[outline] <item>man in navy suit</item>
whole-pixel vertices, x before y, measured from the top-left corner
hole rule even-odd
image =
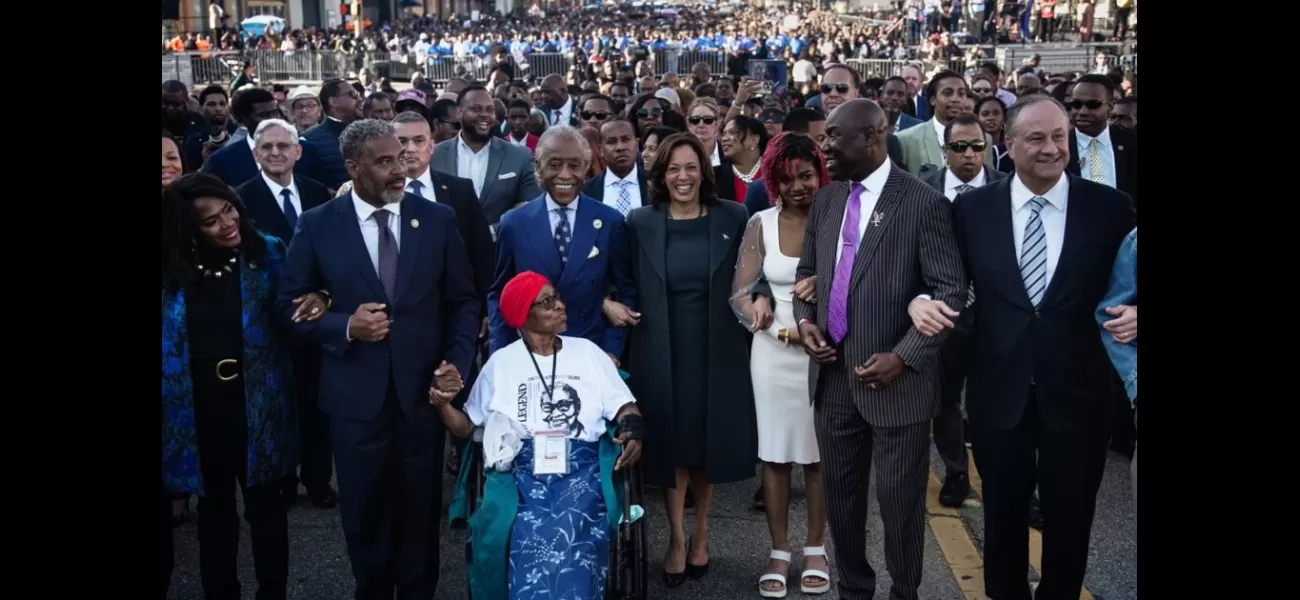
[[[600,127],[602,146],[592,151],[601,153],[607,167],[605,172],[588,180],[582,190],[582,194],[617,210],[625,219],[629,210],[649,204],[649,199],[644,167],[639,157],[639,144],[630,122],[620,117],[604,122]]]
[[[1029,562],[1027,507],[1036,481],[1045,520],[1041,582],[1033,596],[1040,600],[1078,599],[1083,584],[1096,498],[1104,469],[1114,405],[1111,399],[1114,372],[1097,331],[1095,311],[1107,291],[1114,256],[1135,222],[1129,196],[1110,187],[1065,173],[1070,157],[1070,124],[1065,107],[1049,95],[1027,95],[1006,112],[1006,145],[1018,167],[1015,175],[956,196],[953,222],[976,296],[966,397],[976,463],[982,476],[985,526],[985,594],[995,600],[1031,600],[1025,569]]]
[[[539,140],[535,162],[537,175],[545,194],[506,214],[500,220],[496,272],[487,300],[489,316],[489,349],[494,352],[517,339],[519,333],[507,327],[498,308],[499,297],[506,284],[519,272],[534,271],[551,280],[568,308],[570,335],[584,337],[601,346],[617,365],[626,341],[627,329],[606,323],[607,309],[614,321],[628,322],[637,318],[634,312],[635,297],[631,275],[624,217],[617,209],[580,194],[579,190],[591,161],[591,150],[580,132],[567,124],[550,127]],[[615,299],[608,298],[612,287]]]
[[[333,297],[329,312],[316,321],[296,323],[294,328],[322,347],[320,405],[328,416],[340,493],[340,511],[359,600],[423,600],[432,600],[437,588],[439,564],[440,469],[445,433],[429,396],[453,397],[463,385],[459,374],[469,372],[479,326],[479,306],[453,209],[406,193],[406,176],[401,145],[391,124],[370,119],[352,122],[339,139],[354,191],[302,214],[287,254],[278,302],[282,314],[292,316],[294,291],[328,289]]]
[[[243,128],[247,130],[248,135],[229,141],[225,146],[211,154],[201,171],[211,173],[233,188],[258,177],[259,167],[253,155],[254,142],[252,132],[256,131],[261,122],[268,119],[283,119],[283,115],[271,92],[260,88],[251,88],[236,93],[231,104],[231,117]],[[301,154],[294,166],[294,172],[302,176],[312,176],[318,162],[316,148],[300,140]]]
[[[305,132],[304,137],[312,144],[319,148],[321,164],[319,174],[319,180],[331,189],[339,189],[349,178],[339,146],[341,133],[347,125],[357,118],[357,105],[360,99],[356,90],[346,81],[339,79],[333,79],[324,81],[319,93],[319,101],[325,115],[321,123]]]
[[[261,122],[250,137],[254,142],[254,154],[261,171],[260,175],[239,186],[236,191],[245,204],[250,217],[258,229],[290,244],[300,215],[329,201],[331,197],[324,185],[306,177],[294,175],[293,169],[301,153],[297,132],[293,125],[282,119],[268,119]],[[296,339],[290,350],[297,392],[299,429],[302,450],[300,470],[301,480],[312,503],[320,508],[333,508],[337,503],[337,495],[330,484],[333,471],[333,459],[329,449],[327,421],[319,407],[318,394],[320,371],[319,349],[315,345]],[[299,477],[285,478],[283,494],[287,506],[291,507],[297,502]]]

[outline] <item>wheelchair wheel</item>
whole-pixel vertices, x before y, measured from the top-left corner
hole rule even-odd
[[[610,577],[607,585],[606,600],[644,600],[647,596],[647,542],[645,528],[645,517],[634,522],[621,524],[610,548],[609,569]],[[630,515],[632,505],[644,505],[642,492],[640,468],[630,468],[622,482],[624,489],[624,499],[623,514]]]

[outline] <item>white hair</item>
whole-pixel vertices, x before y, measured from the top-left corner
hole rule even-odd
[[[257,143],[265,132],[272,128],[280,128],[290,135],[293,144],[298,145],[298,133],[296,128],[288,122],[282,119],[274,118],[261,121],[253,134],[254,143]]]
[[[585,136],[575,127],[563,124],[550,127],[541,135],[536,147],[536,161],[538,165],[544,164],[557,139],[568,138],[576,141],[580,149],[580,154],[585,165],[590,166],[593,158],[591,148]]]

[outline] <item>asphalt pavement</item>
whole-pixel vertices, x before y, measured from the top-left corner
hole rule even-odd
[[[658,600],[724,600],[757,598],[757,579],[766,564],[770,540],[764,516],[750,509],[751,497],[759,484],[755,480],[718,487],[712,511],[711,565],[708,577],[671,590],[664,587],[658,574],[666,543],[663,504],[656,493],[646,497],[649,538],[650,599]],[[930,489],[924,577],[919,596],[925,600],[983,600],[980,549],[983,523],[978,498],[956,511],[937,505],[937,492],[943,465],[932,452],[933,476]],[[1136,598],[1136,527],[1132,508],[1128,464],[1122,456],[1111,454],[1099,494],[1083,600],[1131,600]],[[304,499],[290,514],[290,598],[296,600],[351,600],[353,584],[337,510],[319,510]],[[174,531],[176,561],[171,600],[201,600],[196,529],[192,520]],[[443,557],[438,600],[462,600],[467,596],[462,557],[466,532],[443,527]],[[879,510],[873,496],[868,542],[870,562],[878,571],[877,598],[887,598],[890,580],[884,561]],[[806,516],[801,474],[796,469],[790,526],[790,543],[799,548],[806,535]],[[255,584],[247,526],[241,532],[240,574],[245,598],[254,598]],[[804,596],[798,591],[799,557],[797,552],[789,576],[792,586],[788,599]],[[1033,567],[1041,554],[1041,536],[1029,532]],[[832,555],[832,576],[834,580],[833,542],[828,537],[828,549]],[[838,598],[834,591],[822,598]],[[1030,568],[1030,581],[1036,577]]]

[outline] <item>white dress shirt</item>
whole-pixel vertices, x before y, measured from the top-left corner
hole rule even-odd
[[[259,174],[270,190],[274,200],[283,212],[283,198],[280,193],[287,188],[290,193],[290,202],[293,205],[297,215],[301,215],[303,211],[302,200],[295,182],[292,178],[292,172],[290,175],[290,181],[288,186],[282,186],[263,173]]]
[[[860,205],[857,242],[855,249],[860,249],[862,240],[869,222],[873,220],[873,215],[881,193],[888,179],[892,166],[892,162],[887,157],[882,165],[864,179],[856,183],[863,186],[865,190],[860,197]],[[840,229],[841,233],[836,244],[836,265],[840,259],[843,249],[843,238],[842,233],[848,210],[846,202],[845,213],[841,220]]]
[[[359,227],[373,267],[377,274],[379,269],[378,263],[379,257],[379,224],[373,217],[374,213],[380,209],[360,199],[356,193],[352,192],[351,196],[359,223]],[[387,205],[384,209],[392,213],[387,224],[389,229],[392,233],[400,251],[401,243],[400,210],[400,202]]]
[[[571,121],[576,101],[571,95],[569,99],[561,108],[552,111],[552,121],[551,125],[569,125]]]
[[[477,195],[481,197],[486,175],[491,145],[489,140],[477,153],[467,145],[462,136],[457,136],[457,173],[459,177],[470,179],[473,183]]]
[[[939,153],[944,164],[946,165],[946,152],[944,152],[944,148],[945,144],[944,139],[945,126],[939,123],[933,116],[930,120],[931,124],[936,136],[938,148],[941,149]]]
[[[1050,284],[1061,255],[1065,233],[1069,186],[1068,176],[1062,175],[1058,182],[1042,196],[1048,201],[1040,211],[1040,218],[1044,229],[1047,259],[1045,286]],[[1025,186],[1017,174],[1011,184],[1011,210],[1015,255],[1018,267],[1022,251],[1026,224],[1030,217],[1032,209],[1026,205],[1036,195]]]
[[[711,165],[716,168],[722,164],[720,150],[720,141],[715,141],[712,152],[711,157]]]
[[[622,187],[620,181],[630,182],[626,189],[629,197],[629,204],[628,211],[619,211],[626,217],[631,209],[642,206],[641,190],[639,184],[639,167],[635,166],[624,178],[620,178],[607,167],[604,179],[604,204],[619,210],[619,199]]]
[[[1095,138],[1099,145],[1099,154],[1101,159],[1103,183],[1113,188],[1117,187],[1115,158],[1114,153],[1114,146],[1109,133],[1109,125]],[[1080,174],[1083,178],[1091,180],[1090,145],[1094,138],[1076,129],[1078,162],[1080,166]]]
[[[562,207],[547,193],[545,199],[552,237],[554,237],[560,224],[560,215],[557,209]],[[569,227],[570,236],[573,236],[576,217],[576,211],[580,201],[580,196],[567,205],[568,210],[565,214],[566,220]]]
[[[412,181],[419,181],[421,185],[420,193],[418,195],[432,202],[437,202],[436,193],[430,175],[430,170],[427,166],[423,173],[418,177],[413,179],[408,177],[406,181],[406,191],[409,193],[416,193],[410,188]]]
[[[954,201],[959,192],[957,188],[962,185],[969,185],[975,188],[983,187],[987,181],[985,169],[982,167],[978,174],[969,182],[963,182],[950,168],[945,175],[944,184],[945,189],[944,194],[950,201]]]

